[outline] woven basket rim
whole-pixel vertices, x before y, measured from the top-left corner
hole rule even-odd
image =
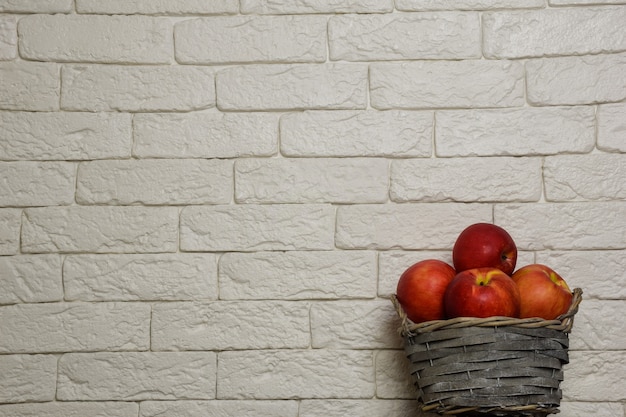
[[[527,318],[523,319],[499,316],[494,316],[485,318],[467,317],[460,317],[443,320],[436,320],[419,323],[415,323],[409,319],[397,298],[396,294],[391,294],[391,300],[397,313],[401,320],[401,327],[398,329],[402,336],[410,336],[418,334],[430,332],[442,329],[451,329],[475,326],[480,327],[497,327],[510,326],[528,328],[545,328],[557,330],[569,333],[573,326],[574,316],[578,311],[582,298],[583,292],[581,288],[575,288],[572,293],[572,301],[567,312],[552,320],[548,320],[540,318]]]

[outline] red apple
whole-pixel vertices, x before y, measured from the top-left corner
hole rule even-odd
[[[513,273],[517,259],[517,248],[515,243],[507,231],[496,225],[488,223],[476,223],[468,227],[461,232],[456,241],[453,248],[453,266],[459,272],[469,269],[487,267],[497,268],[509,275]]]
[[[569,287],[563,278],[548,266],[540,264],[532,264],[523,267],[516,271],[512,276],[513,281],[517,284],[520,293],[521,301],[520,317],[524,318],[539,317],[547,320],[551,320],[566,312],[570,307],[573,295]]]
[[[520,308],[520,295],[516,283],[506,274],[497,268],[476,268],[459,272],[450,283],[444,295],[444,304],[447,318],[462,317],[475,317],[482,318],[494,316],[519,317]]]
[[[443,295],[450,281],[454,278],[456,272],[452,266],[445,262],[433,259],[428,259],[416,263],[408,268],[400,277],[397,286],[396,297],[406,313],[409,319],[416,323],[434,320],[444,319]]]

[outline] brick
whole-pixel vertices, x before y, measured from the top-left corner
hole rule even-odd
[[[193,64],[216,64],[266,62],[284,63],[291,62],[324,62],[326,58],[326,18],[319,16],[274,16],[270,17],[248,16],[238,16],[236,17],[215,17],[185,20],[175,25],[175,37],[176,59],[179,63]]]
[[[372,353],[364,351],[309,349],[300,350],[225,351],[220,353],[218,363],[218,383],[217,396],[221,399],[294,399],[319,398],[371,398],[375,391]],[[271,384],[267,378],[271,372]]]
[[[210,68],[179,66],[143,66],[93,65],[89,66],[71,65],[63,67],[62,76],[61,106],[64,110],[89,111],[128,111],[132,112],[153,111],[188,111],[214,107],[215,103],[214,70]]]
[[[523,68],[519,62],[506,61],[465,60],[463,61],[427,61],[403,63],[375,63],[370,66],[371,105],[378,109],[402,108],[407,109],[455,107],[502,107],[519,106],[524,103],[524,79]]]
[[[300,64],[294,65],[278,64],[276,65],[254,65],[234,67],[219,71],[216,76],[217,94],[217,107],[222,110],[279,110],[302,109],[365,109],[366,103],[367,67],[360,65],[338,64]]]
[[[487,58],[519,58],[564,55],[579,55],[618,52],[626,50],[626,38],[614,27],[619,27],[626,18],[626,7],[604,7],[602,8],[585,8],[553,9],[518,12],[491,12],[483,15],[483,33],[484,53]]]
[[[619,4],[626,4],[626,1],[622,0],[548,0],[548,4],[557,6],[562,5],[585,5],[604,4],[608,4],[612,5]]]
[[[61,207],[29,208],[25,210],[21,239],[23,252],[30,253],[65,252],[97,252],[101,253],[130,252],[176,252],[178,240],[178,209],[174,207],[170,208],[122,207],[76,207]]]
[[[548,155],[563,153],[586,153],[591,151],[595,144],[595,116],[593,107],[574,107],[525,108],[515,109],[447,110],[437,111],[435,115],[436,123],[435,138],[437,155],[447,157],[470,156],[503,156]]]
[[[359,416],[370,415],[385,416],[409,417],[414,416],[418,407],[416,401],[394,400],[381,400],[377,399],[369,400],[350,400],[338,399],[336,400],[302,400],[300,410],[300,417],[336,417]]]
[[[545,0],[396,0],[396,9],[403,11],[417,11],[440,10],[480,10],[503,9],[543,8],[545,5]]]
[[[330,59],[335,60],[359,61],[376,60],[425,59],[468,59],[481,57],[480,36],[480,19],[476,13],[441,13],[439,14],[419,14],[351,15],[330,17],[328,25]]]
[[[220,299],[285,299],[289,300],[351,298],[373,298],[376,294],[376,256],[374,252],[364,251],[294,251],[282,252],[226,253],[220,258],[219,271]],[[252,275],[249,271],[256,271]]]
[[[484,158],[426,159],[409,159],[392,161],[391,169],[390,197],[392,201],[401,202],[416,201],[429,202],[459,201],[464,202],[515,201],[538,201],[542,194],[542,161],[538,158],[515,158],[502,157],[490,158],[487,163]],[[503,177],[503,172],[512,173]]]
[[[0,403],[19,403],[33,401],[37,402],[46,401],[51,401],[55,399],[57,359],[54,355],[0,355]]]
[[[390,319],[395,317],[396,313],[389,300],[347,301],[341,301],[315,302],[311,307],[311,346],[315,348],[336,349],[372,349],[395,348],[401,347],[401,339],[397,336],[396,326],[389,325]]]
[[[381,350],[375,353],[377,390],[376,394],[378,398],[395,399],[399,398],[406,399],[417,399],[417,392],[415,386],[414,378],[410,373],[410,363],[403,350]],[[399,319],[393,322],[398,328],[400,324]],[[396,334],[397,338],[401,337]]]
[[[626,350],[626,324],[621,320],[615,320],[616,317],[624,317],[626,314],[626,300],[606,300],[584,299],[578,312],[575,317],[574,327],[572,331],[570,349],[575,350],[618,351],[622,351]]]
[[[121,401],[192,399],[211,399],[215,397],[216,354],[212,352],[98,352],[94,353],[65,353],[59,360],[57,391],[57,399],[63,401],[104,401],[108,400]]]
[[[173,33],[172,24],[166,20],[140,16],[91,16],[69,15],[33,15],[20,19],[18,29],[20,54],[23,58],[40,61],[74,62],[146,64],[166,64],[171,62],[174,52],[172,39]]]
[[[85,304],[81,303],[47,303],[45,304],[20,304],[0,308],[0,322],[4,323],[2,327],[3,338],[0,342],[0,353],[33,353],[106,350],[147,350],[150,346],[150,306],[146,304],[112,303]]]
[[[626,206],[623,202],[614,202],[574,203],[562,204],[558,203],[534,204],[516,204],[495,206],[494,213],[495,223],[506,229],[515,239],[518,249],[524,250],[563,249],[577,250],[582,249],[590,250],[597,249],[626,249],[626,236],[621,231],[625,230]]]
[[[563,277],[571,288],[581,287],[584,292],[583,298],[618,299],[626,299],[626,258],[623,251],[598,250],[594,251],[559,251],[537,252],[537,262],[549,265]]]
[[[317,158],[313,159],[240,159],[235,164],[235,200],[240,203],[380,203],[388,201],[388,161],[381,159],[352,158],[343,160],[334,158],[325,159]]]
[[[288,0],[241,0],[241,12],[253,14],[284,14],[317,13],[380,13],[391,12],[393,9],[393,0],[321,0],[313,1],[295,2]]]
[[[333,248],[334,210],[331,206],[321,205],[290,205],[260,205],[256,206],[234,205],[212,206],[189,206],[182,210],[180,224],[180,241],[181,249],[187,251],[247,251],[270,250],[325,250]]]
[[[626,373],[626,352],[622,351],[570,351],[570,364],[565,366],[565,379],[561,384],[564,401],[595,401],[606,402],[626,400],[626,393],[623,389],[623,377]],[[597,389],[600,385],[604,389]]]
[[[529,102],[534,105],[569,105],[588,104],[620,101],[626,99],[626,72],[624,68],[626,64],[626,54],[615,54],[611,55],[599,55],[571,57],[546,58],[531,60],[526,63],[527,81],[527,97]]]
[[[281,400],[274,401],[234,400],[223,401],[217,400],[206,401],[194,400],[196,401],[189,400],[185,401],[143,401],[141,405],[139,417],[155,417],[167,415],[183,417],[203,417],[208,415],[219,417],[235,416],[274,417],[298,417],[298,402]]]
[[[459,233],[459,224],[470,224],[478,222],[492,222],[491,206],[480,204],[452,204],[448,203],[414,204],[365,205],[339,206],[337,214],[337,230],[335,238],[337,247],[347,249],[451,249]],[[419,233],[406,232],[419,229]],[[446,219],[444,224],[441,219]]]
[[[63,300],[62,266],[61,259],[58,255],[19,255],[8,257],[0,257],[0,286],[3,290],[0,294],[0,304],[25,303],[35,303],[57,301]]]
[[[0,208],[0,255],[13,255],[18,253],[20,242],[20,234],[22,210],[7,208],[9,209]]]
[[[417,262],[428,259],[437,259],[447,263],[453,266],[452,253],[451,249],[444,251],[387,251],[379,253],[378,297],[388,297],[396,292],[398,281],[404,271]],[[517,266],[535,263],[534,253],[530,252],[518,251]],[[460,233],[463,227],[459,227],[458,233]]]
[[[75,163],[57,162],[1,162],[0,167],[0,177],[6,179],[0,183],[0,206],[35,206],[58,205],[68,205],[74,202],[75,178],[76,167]]]
[[[70,13],[73,9],[73,0],[50,0],[42,2],[38,1],[5,0],[0,0],[0,12],[17,13]]]
[[[233,181],[233,170],[231,161],[198,159],[182,160],[151,159],[145,160],[96,161],[80,163],[78,170],[78,179],[76,187],[76,199],[79,204],[110,204],[129,205],[133,204],[156,205],[205,204],[229,203],[232,199]]]
[[[162,300],[204,300],[217,298],[217,257],[213,254],[184,254],[180,254],[72,255],[66,257],[63,266],[65,296],[67,300],[98,301],[124,301],[139,300],[143,301]]]
[[[16,59],[17,54],[17,19],[13,16],[0,16],[0,61]]]
[[[132,142],[131,125],[131,118],[130,114],[104,113],[49,112],[0,112],[0,135],[7,140],[0,141],[0,159],[7,160],[86,160],[90,159],[129,158]]]
[[[401,156],[429,157],[432,152],[433,112],[387,111],[364,111],[338,110],[336,111],[308,111],[284,114],[280,119],[281,153],[286,156],[333,157],[380,156],[403,157]]]
[[[8,404],[4,405],[0,405],[0,417],[13,417],[17,416],[24,417],[80,417],[84,416],[99,417],[137,417],[140,404],[128,402],[48,402],[46,403]]]
[[[620,103],[615,104],[609,104],[598,106],[597,114],[598,132],[597,146],[600,149],[611,152],[626,152],[626,121],[626,104]]]
[[[626,189],[624,185],[626,181],[626,155],[614,154],[594,154],[590,155],[562,155],[545,158],[544,167],[545,195],[547,200],[556,201],[615,200],[626,198]]]
[[[227,350],[250,349],[283,349],[306,348],[310,345],[309,314],[309,307],[306,303],[261,301],[229,302],[220,301],[208,303],[171,302],[154,304],[151,325],[151,350]]]
[[[59,110],[60,84],[60,68],[58,64],[29,62],[0,62],[0,110],[50,111]]]
[[[196,112],[188,113],[136,114],[133,119],[134,139],[133,154],[140,158],[228,158],[252,156],[269,156],[277,153],[278,145],[278,114],[268,113],[235,113]]]
[[[560,405],[560,411],[562,415],[566,415],[569,417],[586,417],[592,415],[599,417],[608,417],[621,416],[624,411],[621,403],[608,403],[564,401]]]
[[[76,0],[76,8],[79,13],[110,14],[169,14],[167,15],[205,14],[209,15],[216,14],[236,13],[238,10],[238,0],[213,0],[209,2],[194,0],[177,0],[175,3],[168,0],[152,0],[148,2],[121,0],[109,0],[105,1],[97,0]]]

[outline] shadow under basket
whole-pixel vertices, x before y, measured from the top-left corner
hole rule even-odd
[[[447,415],[470,416],[528,416],[539,417],[558,412],[562,395],[559,387],[564,375],[561,367],[568,362],[569,333],[572,329],[574,317],[582,300],[582,289],[575,288],[569,311],[554,320],[546,320],[538,318],[520,319],[505,317],[473,318],[462,317],[453,319],[432,321],[416,324],[409,320],[394,294],[391,299],[401,320],[400,332],[405,342],[405,352],[409,362],[409,371],[413,375],[422,411]]]

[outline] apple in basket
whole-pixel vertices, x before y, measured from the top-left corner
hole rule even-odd
[[[507,231],[496,225],[488,223],[476,223],[465,228],[458,236],[453,247],[453,266],[459,272],[469,269],[485,267],[497,268],[509,275],[513,273],[517,259],[517,248],[514,241]]]
[[[416,263],[406,269],[400,277],[397,286],[396,297],[409,319],[416,323],[434,320],[440,320],[445,318],[443,302],[443,297],[447,287],[457,273],[452,266],[445,262],[434,259],[428,259]]]
[[[520,307],[520,294],[516,284],[509,276],[499,269],[486,267],[470,269],[458,273],[450,283],[444,294],[444,303],[447,318],[464,317],[471,317],[484,318],[494,316],[519,317]]]
[[[572,292],[564,279],[556,272],[548,266],[540,264],[532,264],[523,267],[516,271],[512,276],[513,281],[517,284],[520,293],[521,301],[520,318],[526,318],[537,317],[549,320],[557,318],[558,316],[567,312],[571,304],[573,296]]]

